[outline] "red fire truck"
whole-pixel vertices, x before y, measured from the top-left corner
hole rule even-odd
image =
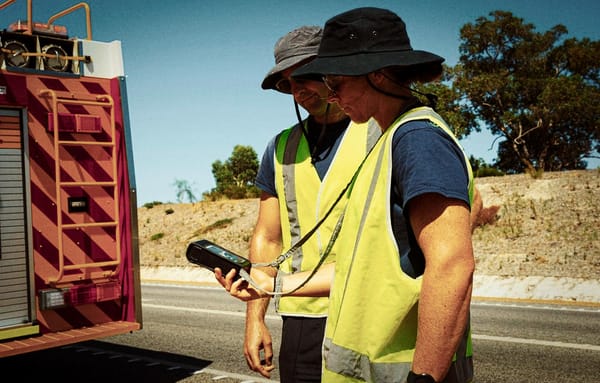
[[[0,91],[0,358],[139,330],[142,325],[135,183],[124,71],[120,41],[102,42],[92,40],[89,5],[81,2],[54,15],[46,22],[32,22],[32,0],[27,0],[27,20],[14,23],[0,32],[1,52]],[[66,28],[54,24],[56,20],[75,11],[86,14],[87,38],[69,38]],[[17,0],[8,0],[0,4],[1,12]]]

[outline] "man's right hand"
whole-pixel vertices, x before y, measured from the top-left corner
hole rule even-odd
[[[271,377],[271,371],[275,369],[273,362],[273,357],[272,338],[270,333],[263,320],[256,318],[252,318],[248,317],[246,323],[246,329],[244,347],[244,353],[249,368],[267,378]]]
[[[236,273],[236,269],[231,269],[225,276],[220,268],[216,267],[214,270],[215,279],[228,291],[230,295],[242,301],[250,301],[269,297],[269,293],[272,292],[274,285],[274,277],[259,269],[252,268],[250,275],[254,281],[262,290],[258,290],[255,288],[242,278],[235,279]]]

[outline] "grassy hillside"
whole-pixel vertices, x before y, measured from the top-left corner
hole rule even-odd
[[[534,179],[524,174],[476,179],[487,212],[497,210],[495,223],[477,227],[473,236],[477,265],[477,274],[523,276],[565,276],[596,279],[600,278],[600,170],[595,170],[545,173],[541,179]],[[190,266],[185,257],[185,250],[190,242],[202,238],[211,240],[242,255],[247,255],[248,242],[251,237],[258,210],[258,199],[190,203],[162,204],[150,208],[142,207],[138,209],[139,234],[142,266]]]

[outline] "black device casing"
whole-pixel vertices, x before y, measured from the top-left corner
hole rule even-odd
[[[240,269],[246,270],[249,274],[251,266],[251,263],[248,259],[238,255],[208,240],[202,239],[189,244],[186,253],[186,258],[192,263],[203,267],[213,271],[218,267],[225,276],[232,268],[236,269],[236,275],[235,279],[239,278]]]

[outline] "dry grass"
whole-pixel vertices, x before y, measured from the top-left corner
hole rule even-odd
[[[482,193],[485,207],[492,206],[499,206],[497,222],[493,225],[487,225],[476,229],[473,239],[479,272],[483,274],[514,276],[534,275],[539,276],[566,276],[597,279],[600,275],[600,171],[596,170],[546,173],[541,179],[534,179],[526,175],[518,175],[477,179],[477,184]]]
[[[473,240],[477,263],[477,273],[482,274],[508,276],[560,276],[596,279],[600,278],[600,170],[547,173],[537,180],[525,175],[482,178],[475,180],[482,194],[485,212],[496,217],[495,223],[481,226],[474,231]],[[242,255],[247,255],[248,244],[258,212],[258,199],[156,205],[150,209],[144,207],[138,208],[139,235],[142,266],[190,266],[185,257],[185,250],[190,242],[202,238],[214,241]]]

